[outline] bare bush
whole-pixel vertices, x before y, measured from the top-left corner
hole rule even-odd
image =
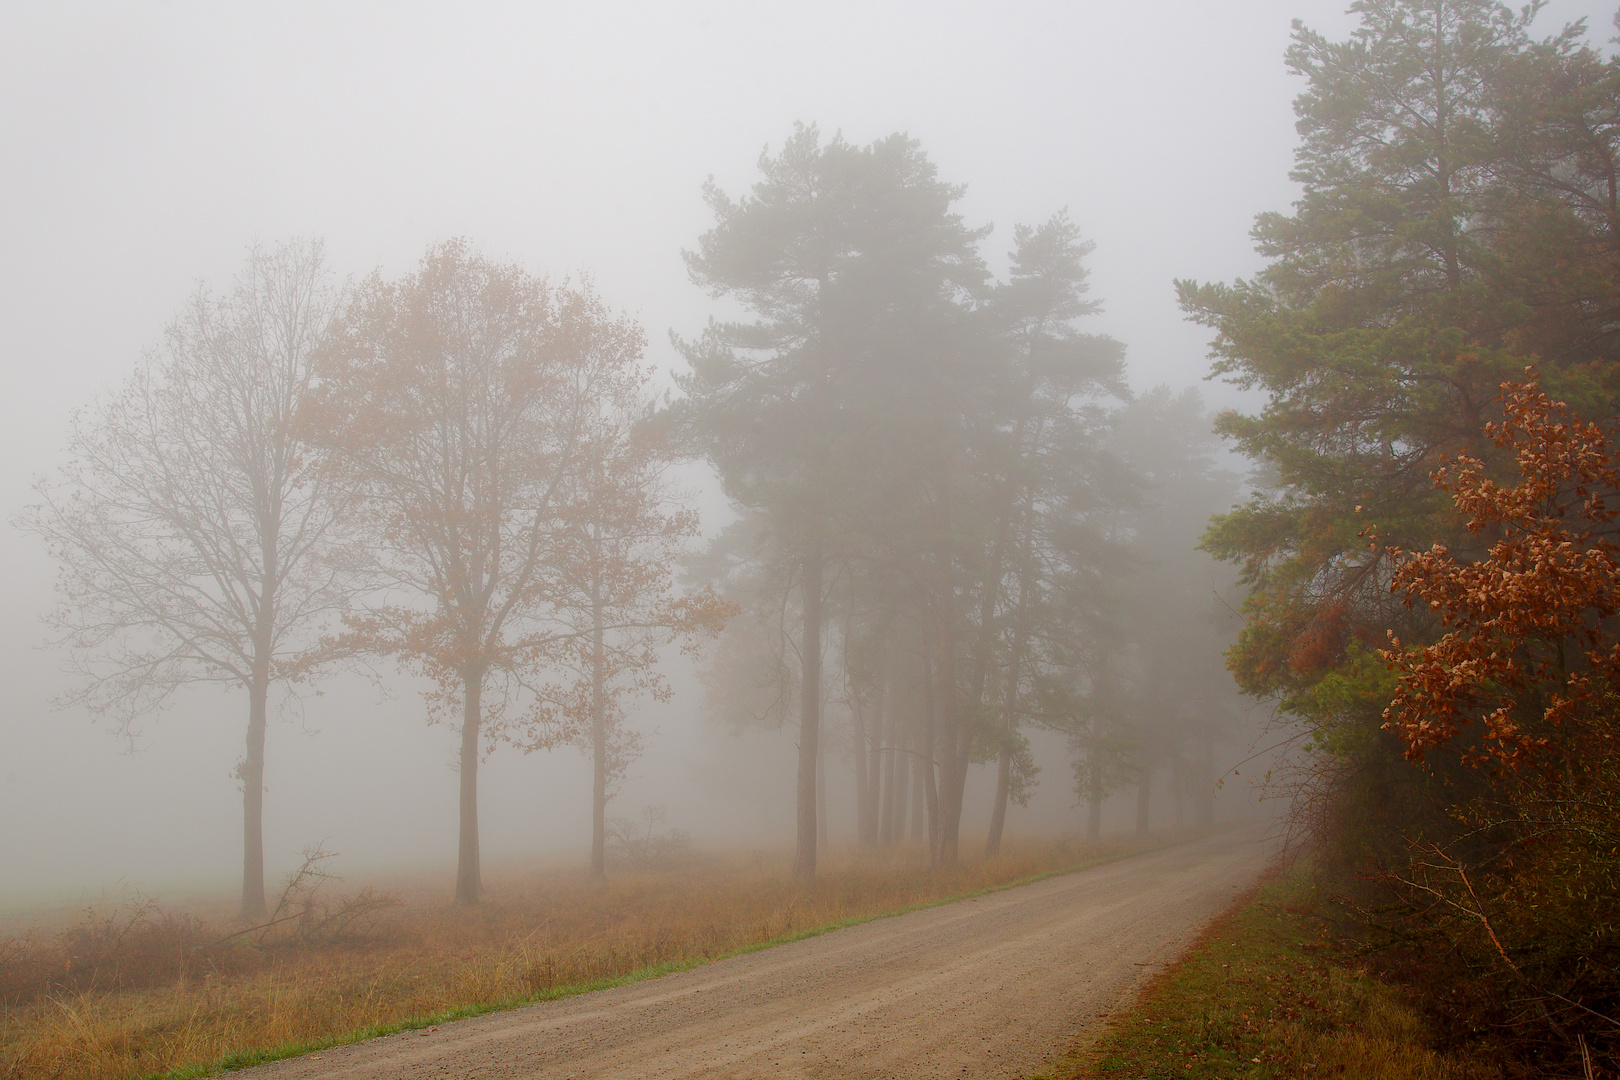
[[[194,916],[164,911],[153,897],[131,890],[120,905],[109,911],[87,910],[83,921],[60,934],[59,947],[64,954],[60,986],[76,991],[107,990],[175,982],[187,976],[208,939],[204,925]]]
[[[43,946],[34,933],[0,940],[0,1008],[8,1008],[33,997],[38,987],[46,983],[61,966],[55,960],[53,951]]]
[[[607,831],[608,860],[617,866],[648,870],[663,870],[676,868],[691,863],[696,856],[689,836],[684,830],[672,829],[659,833],[655,827],[665,819],[664,807],[647,806],[643,808],[640,820],[616,817],[609,820]]]
[[[322,890],[327,883],[342,878],[327,866],[338,855],[318,843],[302,850],[303,863],[287,877],[281,894],[267,921],[236,932],[221,942],[248,936],[256,947],[310,947],[358,940],[370,936],[377,928],[383,913],[402,904],[397,894],[379,891],[369,885],[353,895],[326,896]]]
[[[287,876],[280,898],[268,920],[225,933],[194,915],[164,910],[154,898],[130,889],[114,907],[87,908],[81,920],[55,935],[32,934],[0,940],[0,1005],[9,1008],[61,994],[94,994],[181,984],[202,974],[218,976],[262,969],[272,953],[309,952],[376,941],[385,914],[403,903],[397,895],[368,886],[352,894],[329,895],[323,887],[340,877],[326,867],[336,855],[317,845],[304,850],[302,866]]]

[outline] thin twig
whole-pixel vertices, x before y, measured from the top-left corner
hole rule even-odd
[[[1459,876],[1475,906],[1474,911],[1452,902],[1452,906],[1479,920],[1497,953],[1514,976],[1528,989],[1534,993],[1558,1000],[1576,1009],[1599,1019],[1613,1027],[1620,1028],[1620,1022],[1608,1016],[1553,991],[1539,987],[1529,980],[1509,956],[1497,935],[1462,864],[1449,856],[1436,846],[1430,845],[1430,850],[1447,863]]]

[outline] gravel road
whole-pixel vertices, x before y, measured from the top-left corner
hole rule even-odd
[[[248,1070],[251,1080],[460,1078],[828,1078],[1026,1078],[1089,1034],[1187,946],[1198,930],[1257,879],[1269,856],[1257,830],[1237,830],[967,901],[871,922],[636,984],[355,1044]]]

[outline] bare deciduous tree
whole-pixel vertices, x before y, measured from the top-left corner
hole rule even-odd
[[[57,477],[36,482],[40,501],[24,510],[16,524],[41,537],[61,566],[58,605],[49,617],[79,679],[64,701],[115,715],[124,733],[187,682],[215,682],[247,689],[249,708],[245,756],[237,768],[244,794],[243,915],[265,912],[262,824],[264,746],[270,686],[308,677],[320,625],[342,600],[340,563],[329,558],[334,501],[311,453],[293,434],[294,413],[312,381],[312,356],[327,334],[340,301],[317,241],[297,241],[253,251],[230,292],[217,296],[202,287],[118,394],[77,414],[68,446],[70,460]]]
[[[588,464],[575,481],[573,524],[560,546],[553,601],[560,621],[572,631],[569,646],[558,654],[557,665],[574,676],[572,684],[563,686],[556,702],[559,713],[569,718],[593,760],[591,876],[605,879],[609,833],[605,810],[614,788],[640,750],[640,736],[625,725],[627,703],[642,693],[661,701],[670,697],[670,686],[657,668],[663,649],[678,642],[690,652],[702,637],[714,638],[737,608],[706,586],[682,597],[673,591],[674,564],[698,532],[698,512],[677,505],[677,494],[662,477],[673,456],[660,433],[628,412],[603,416]]]
[[[323,384],[311,403],[311,435],[335,449],[334,461],[356,490],[357,520],[373,541],[386,596],[353,626],[352,645],[400,657],[440,685],[435,709],[461,710],[457,903],[477,903],[481,890],[477,790],[481,736],[524,732],[527,746],[569,737],[571,717],[555,706],[555,687],[541,681],[579,631],[558,620],[556,567],[577,513],[575,485],[599,457],[603,418],[638,401],[644,334],[632,320],[614,315],[587,289],[549,286],[515,266],[495,264],[457,240],[431,249],[416,272],[395,283],[375,277],[363,285],[323,365]]]

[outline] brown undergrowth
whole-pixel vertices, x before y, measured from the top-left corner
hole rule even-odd
[[[850,853],[832,855],[813,892],[794,890],[787,858],[777,854],[710,856],[667,871],[625,871],[598,885],[575,869],[498,868],[488,873],[486,900],[476,908],[452,908],[447,895],[414,881],[393,892],[372,889],[339,896],[329,881],[304,881],[267,927],[245,928],[172,911],[133,893],[118,907],[89,911],[65,929],[0,937],[0,1079],[98,1080],[175,1072],[198,1074],[339,1040],[608,982],[650,969],[680,967],[823,928],[999,886],[1122,854],[1127,848],[1052,842],[1007,844],[1002,855],[931,874],[920,851],[879,858]]]

